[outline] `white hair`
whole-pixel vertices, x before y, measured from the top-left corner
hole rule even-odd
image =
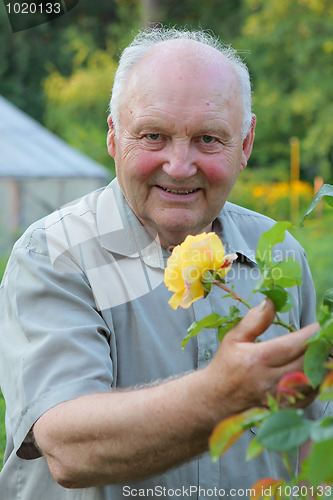
[[[121,55],[118,67],[115,75],[110,103],[110,111],[112,118],[114,129],[116,134],[119,129],[121,96],[124,94],[129,75],[134,65],[144,57],[150,48],[162,42],[177,39],[184,39],[193,40],[216,49],[226,57],[230,62],[237,76],[240,87],[243,111],[242,138],[244,140],[250,131],[252,119],[251,102],[251,87],[249,71],[246,65],[233,48],[220,42],[218,38],[205,31],[201,31],[179,30],[175,28],[156,27],[139,32],[135,37],[129,46],[125,48]]]

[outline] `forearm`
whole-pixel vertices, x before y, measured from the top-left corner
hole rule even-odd
[[[37,421],[34,428],[36,440],[47,460],[52,474],[59,483],[66,487],[84,487],[122,482],[142,478],[162,472],[207,450],[209,436],[218,419],[210,408],[205,396],[208,383],[204,381],[205,373],[199,371],[152,387],[130,391],[118,391],[88,396],[64,403],[50,410]]]
[[[244,320],[225,336],[215,356],[205,368],[155,386],[138,390],[118,391],[84,397],[61,404],[49,410],[36,422],[34,429],[36,442],[47,459],[51,473],[60,484],[67,487],[82,487],[123,482],[142,478],[162,472],[207,450],[209,437],[215,425],[222,419],[251,407],[265,405],[268,391],[274,395],[280,378],[287,373],[301,370],[303,365],[304,343],[314,332],[318,325],[310,325],[295,333],[260,343],[253,342],[269,325],[275,317],[275,311],[270,301],[250,310]],[[305,406],[312,401],[314,394],[310,393],[303,400]]]

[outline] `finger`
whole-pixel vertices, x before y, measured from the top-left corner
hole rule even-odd
[[[307,348],[306,341],[317,331],[319,326],[318,323],[313,323],[295,332],[289,333],[268,341],[261,343],[261,346],[267,358],[267,362],[270,367],[274,367],[285,366],[293,361],[297,361],[298,369],[302,371],[303,363],[303,356]]]
[[[276,371],[274,372],[276,377],[277,382],[283,377],[288,374],[296,372],[303,372],[304,360],[304,354],[284,365],[279,366],[275,367],[271,367]]]
[[[275,310],[273,302],[270,299],[266,298],[262,303],[257,306],[252,308],[236,327],[231,330],[232,338],[234,340],[242,342],[252,342],[266,330],[270,326],[274,319],[275,315]]]
[[[276,393],[279,381],[285,376],[292,373],[296,372],[303,371],[303,367],[304,355],[298,359],[292,362],[287,365],[282,367],[272,368],[274,376],[271,380],[271,385],[266,387],[266,393],[269,392],[272,396],[276,397]],[[317,396],[318,390],[309,385],[301,385],[293,388],[303,395],[303,399],[302,399],[299,407],[305,407],[312,402],[312,400]],[[289,396],[282,392],[281,397],[281,401],[289,401]],[[281,406],[288,406],[287,402],[286,404]]]

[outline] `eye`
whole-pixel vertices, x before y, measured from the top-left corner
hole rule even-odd
[[[162,134],[154,133],[148,133],[150,134],[146,134],[146,137],[151,141],[155,142],[161,139],[162,138]]]
[[[213,137],[209,135],[205,135],[201,136],[201,142],[203,142],[205,144],[212,144],[216,142],[216,139]]]

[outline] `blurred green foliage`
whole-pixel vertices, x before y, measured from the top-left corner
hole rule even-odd
[[[246,59],[253,75],[254,95],[254,111],[258,117],[256,140],[252,161],[262,167],[280,166],[283,170],[289,164],[289,139],[295,135],[301,140],[301,177],[308,180],[319,174],[329,181],[332,179],[333,151],[332,139],[333,133],[333,122],[331,118],[333,111],[333,87],[331,83],[333,74],[332,58],[333,54],[332,30],[333,24],[333,6],[331,0],[269,0],[246,0],[248,12],[242,31],[243,39],[250,52]]]
[[[332,63],[333,49],[332,33],[333,19],[333,8],[331,0],[224,0],[213,0],[208,4],[198,0],[167,0],[101,0],[97,3],[81,0],[77,6],[64,16],[35,28],[12,34],[4,7],[0,3],[0,93],[69,142],[112,170],[114,165],[107,153],[105,144],[107,109],[114,72],[121,49],[129,42],[137,31],[149,22],[188,27],[210,29],[226,43],[234,46],[246,61],[252,74],[254,111],[257,115],[256,141],[250,161],[251,168],[266,170],[272,180],[287,180],[289,176],[290,137],[297,136],[301,141],[301,179],[312,182],[315,176],[320,175],[330,184],[333,179],[333,120],[333,67]]]
[[[3,457],[5,449],[6,441],[5,424],[5,401],[2,394],[0,389],[0,469],[1,471],[3,461]],[[0,281],[1,281],[4,271],[7,259],[8,258],[2,257],[0,257]]]
[[[303,181],[295,181],[291,182],[282,180],[273,182],[265,176],[261,169],[249,169],[240,175],[235,186],[228,199],[232,202],[254,211],[264,214],[276,220],[288,220],[295,221],[299,220],[299,215],[303,213],[308,207],[313,197],[313,187],[310,183]],[[297,195],[299,214],[292,214],[292,204],[291,199]]]
[[[5,402],[2,394],[0,390],[0,470],[1,470],[3,462],[3,457],[5,449],[6,443],[6,437],[4,421],[5,421]]]
[[[333,265],[332,240],[333,212],[332,208],[324,205],[323,210],[323,215],[318,215],[318,212],[308,217],[304,223],[304,227],[300,228],[299,226],[295,227],[290,230],[292,234],[300,243],[306,251],[315,286],[317,298],[317,307],[321,304],[325,293],[328,289],[332,288],[332,273]]]

